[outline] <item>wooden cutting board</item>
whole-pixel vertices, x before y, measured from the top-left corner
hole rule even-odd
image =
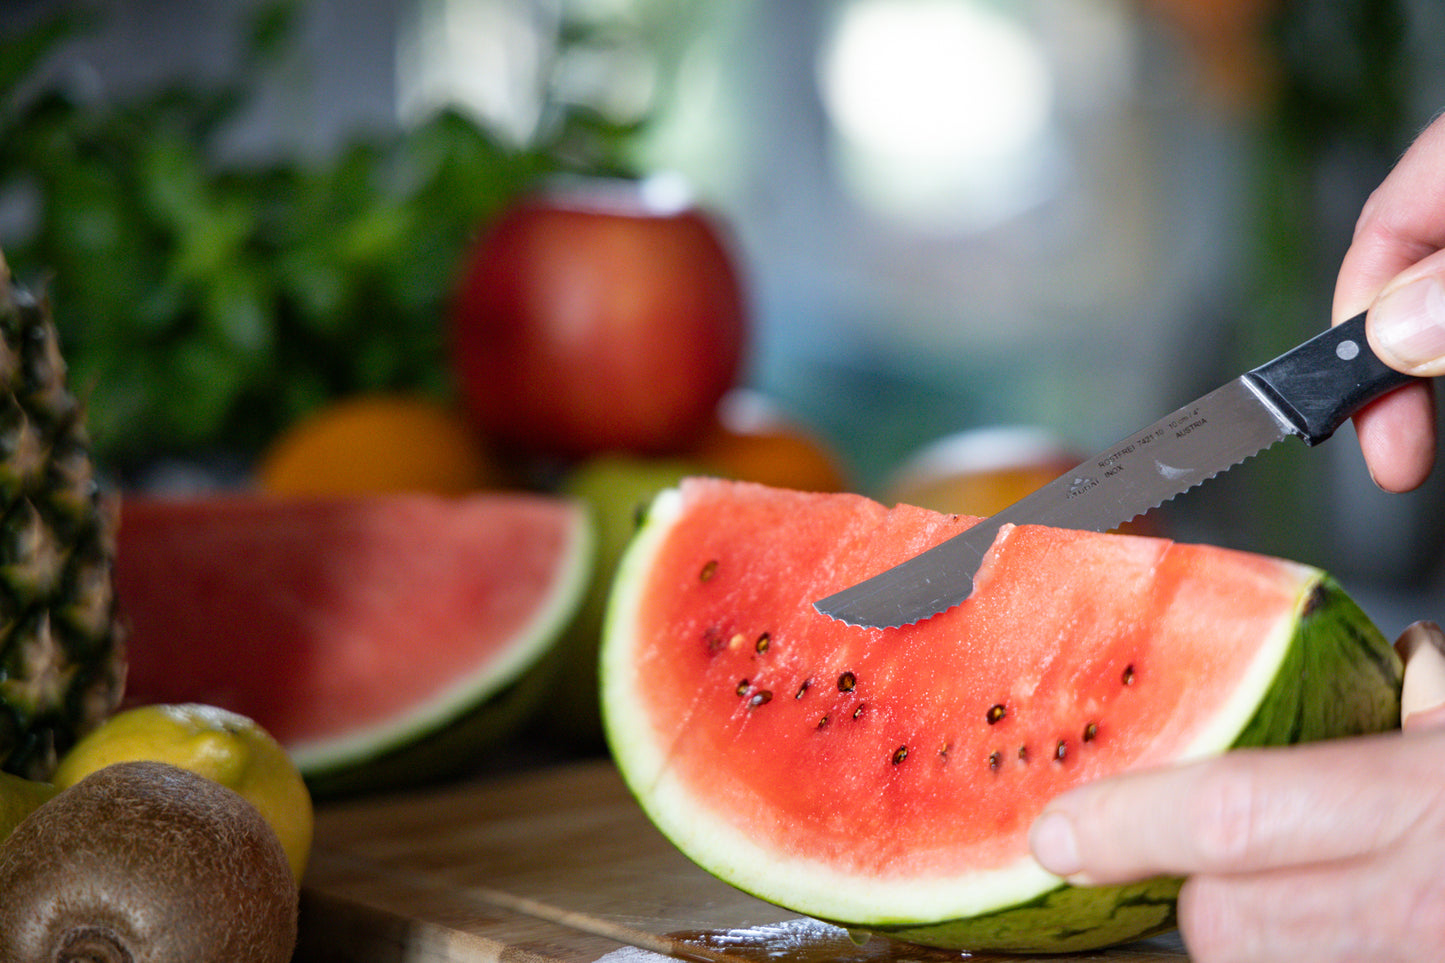
[[[651,826],[608,761],[566,764],[419,793],[319,807],[314,848],[302,895],[302,922],[296,963],[583,963],[664,963],[667,957],[714,963],[767,960],[771,963],[894,963],[993,958],[928,950],[876,938],[858,945],[843,930],[805,919],[741,893],[694,866]],[[1061,959],[1115,963],[1177,963],[1188,958],[1173,936]]]

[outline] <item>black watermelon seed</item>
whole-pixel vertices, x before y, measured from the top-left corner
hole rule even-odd
[[[715,558],[705,563],[700,571],[699,576],[700,581],[705,582],[710,581],[715,575],[719,563]]]
[[[760,690],[754,694],[749,701],[752,707],[757,707],[766,704],[772,700],[772,693],[768,690]]]
[[[765,652],[769,649],[770,643],[770,633],[764,632],[757,639],[755,645],[755,651],[761,654]]]
[[[1132,685],[1135,679],[1135,667],[1131,664],[1125,667],[1122,674],[1122,684],[1126,686]]]
[[[996,704],[991,706],[986,715],[987,724],[993,725],[1002,720],[1006,714],[1006,707],[1002,704]]]
[[[905,746],[900,746],[893,752],[891,759],[893,765],[900,765],[907,757],[909,749]]]
[[[1098,727],[1096,723],[1090,721],[1086,726],[1083,732],[1083,741],[1087,742],[1091,742],[1097,737]]]
[[[838,687],[840,691],[848,692],[853,691],[856,685],[856,675],[850,671],[846,671],[840,675],[838,682]]]
[[[745,678],[739,681],[735,689],[736,694],[740,697],[746,695],[750,685],[750,681]]]
[[[1059,740],[1055,749],[1054,756],[1054,760],[1061,762],[1065,760],[1067,753],[1067,749],[1066,740]]]

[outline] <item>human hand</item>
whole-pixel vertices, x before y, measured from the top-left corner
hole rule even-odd
[[[1436,963],[1445,951],[1445,637],[1433,624],[1417,623],[1406,630],[1396,645],[1406,659],[1403,733],[1281,748],[1240,751],[1180,767],[1132,773],[1080,787],[1050,802],[1033,826],[1030,842],[1044,867],[1079,883],[1116,883],[1164,874],[1188,877],[1179,899],[1179,925],[1192,959],[1200,963],[1305,960],[1315,963]]]
[[[1364,205],[1336,282],[1332,320],[1337,324],[1368,308],[1367,331],[1372,348],[1389,365],[1407,373],[1429,377],[1445,374],[1445,173],[1445,118],[1444,114],[1422,133]],[[1396,391],[1361,410],[1354,420],[1364,458],[1377,484],[1388,491],[1406,491],[1419,486],[1429,474],[1435,455],[1435,422],[1431,384],[1421,383]]]

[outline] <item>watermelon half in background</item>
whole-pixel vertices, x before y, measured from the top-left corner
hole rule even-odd
[[[124,497],[116,561],[116,591],[128,632],[128,704],[198,702],[228,708],[253,718],[283,744],[317,794],[414,784],[463,770],[518,727],[546,691],[552,661],[545,658],[580,604],[592,566],[593,529],[586,511],[575,501],[523,494],[488,493],[456,498],[411,494],[319,499],[285,499],[232,495],[177,499]]]
[[[896,629],[854,628],[819,614],[811,603],[915,554],[972,524],[974,519],[901,506],[892,510],[858,496],[803,494],[723,481],[691,479],[657,497],[622,563],[608,609],[601,664],[605,725],[619,769],[651,819],[687,856],[723,880],[790,910],[847,927],[955,949],[1064,952],[1123,942],[1172,927],[1179,880],[1161,879],[1125,886],[1077,888],[1046,872],[1028,853],[1027,828],[1048,800],[1069,787],[1118,771],[1203,757],[1240,746],[1284,743],[1389,729],[1398,724],[1401,666],[1391,646],[1334,582],[1317,570],[1283,560],[1160,539],[1023,526],[1004,530],[983,563],[970,600],[923,623]]]

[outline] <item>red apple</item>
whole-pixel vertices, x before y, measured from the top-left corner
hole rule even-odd
[[[738,272],[718,223],[690,202],[660,203],[646,183],[588,181],[523,197],[502,213],[468,253],[452,316],[452,354],[463,399],[476,423],[499,443],[537,453],[577,456],[609,451],[660,453],[684,447],[712,419],[717,402],[738,379],[747,333],[746,309]]]

